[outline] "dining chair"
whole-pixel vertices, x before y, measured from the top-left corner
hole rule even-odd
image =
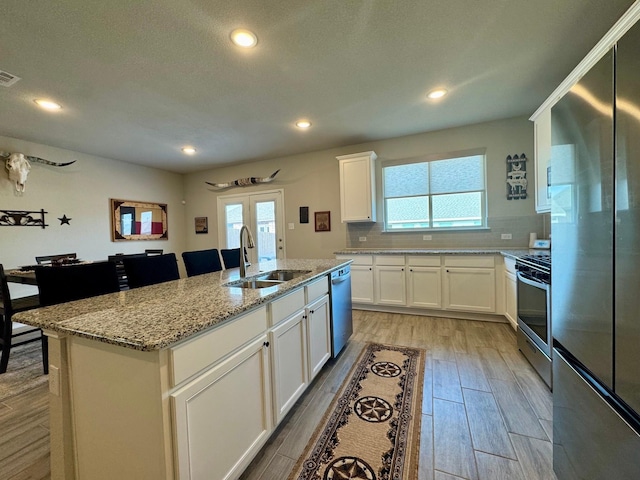
[[[77,253],[69,253],[67,254],[62,254],[42,256],[36,256],[35,258],[37,265],[50,264],[60,262],[65,259],[73,259],[73,260],[77,259]]]
[[[174,253],[167,254],[123,259],[123,263],[127,278],[128,284],[130,288],[135,288],[179,279],[179,275],[177,259]]]
[[[23,297],[12,299],[10,293],[6,276],[2,264],[0,264],[0,347],[2,351],[0,358],[0,374],[5,373],[7,370],[11,349],[21,345],[38,341],[42,342],[43,364],[44,374],[48,373],[48,359],[46,338],[42,333],[41,329],[32,327],[16,325],[12,320],[12,314],[40,307],[38,295]]]
[[[44,266],[36,267],[35,273],[40,294],[40,305],[45,306],[53,305],[120,291],[118,276],[115,262],[106,262],[95,262],[83,264],[62,266]]]
[[[191,251],[182,253],[182,257],[184,262],[187,274],[189,277],[222,270],[222,265],[219,254],[218,249],[209,249],[207,250]]]
[[[220,251],[224,264],[225,269],[236,268],[240,266],[240,248],[236,248],[232,249],[221,249]],[[247,260],[247,253],[245,249],[245,263]]]
[[[112,261],[116,264],[116,268],[118,275],[120,287],[120,290],[128,290],[129,288],[126,272],[124,268],[123,261],[126,258],[135,258],[146,257],[148,253],[125,254],[121,253],[117,253],[114,255],[108,255],[108,261]]]

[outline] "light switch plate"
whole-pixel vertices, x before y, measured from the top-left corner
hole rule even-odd
[[[295,224],[293,223],[288,223],[288,229],[293,230],[295,228]]]
[[[359,236],[359,241],[362,242],[363,242],[367,241],[367,237],[365,236],[361,236],[360,238]]]
[[[422,239],[425,241],[431,241],[432,239],[432,235],[423,235]]]
[[[505,234],[501,234],[501,239],[506,240],[510,240],[512,239],[512,235],[511,233],[507,233]]]

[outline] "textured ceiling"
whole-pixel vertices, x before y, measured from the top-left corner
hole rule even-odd
[[[633,0],[270,0],[0,0],[0,69],[23,78],[11,88],[0,87],[0,135],[178,172],[200,171],[217,165],[270,158],[533,113],[625,11]],[[229,31],[241,27],[252,29],[260,39],[256,48],[243,51],[229,42]],[[48,97],[64,105],[62,111],[52,115],[37,108],[31,100],[38,97]],[[426,99],[425,94],[436,86],[448,87],[450,94],[436,103]],[[293,122],[307,116],[314,124],[308,131],[298,131]],[[192,158],[181,153],[180,148],[189,143],[199,150]]]

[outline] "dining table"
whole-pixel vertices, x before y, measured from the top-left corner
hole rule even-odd
[[[29,285],[37,286],[37,282],[35,272],[35,270],[30,270],[14,269],[5,271],[7,282],[12,283],[17,283]]]

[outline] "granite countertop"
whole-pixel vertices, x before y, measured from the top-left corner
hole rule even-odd
[[[170,346],[203,330],[221,323],[246,311],[251,310],[350,262],[345,260],[325,259],[301,259],[297,260],[275,260],[248,267],[247,277],[255,276],[263,272],[274,270],[309,270],[310,272],[294,279],[272,287],[260,289],[230,288],[221,285],[239,279],[239,268],[191,277],[159,284],[18,313],[13,316],[14,321],[41,328],[143,351],[158,350]]]
[[[488,247],[486,248],[452,249],[385,249],[381,248],[377,249],[347,249],[334,252],[337,255],[352,255],[356,254],[371,255],[391,255],[395,254],[402,255],[474,255],[500,254],[509,257],[516,258],[524,255],[535,254],[541,250],[530,250],[525,247],[514,249],[494,248]],[[548,253],[548,250],[543,251]]]

